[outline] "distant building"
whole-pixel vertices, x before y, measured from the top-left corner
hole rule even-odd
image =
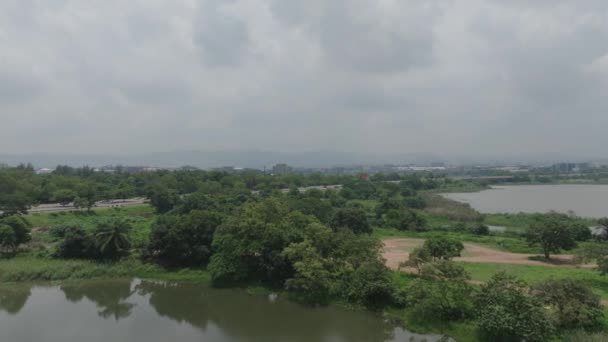
[[[36,169],[36,174],[49,174],[53,172],[53,170],[48,168],[42,168],[37,170]]]
[[[286,164],[277,164],[272,167],[272,174],[277,175],[283,175],[293,173],[293,168]]]
[[[367,173],[362,173],[359,175],[359,179],[362,181],[366,181],[365,182],[369,181],[369,174]]]

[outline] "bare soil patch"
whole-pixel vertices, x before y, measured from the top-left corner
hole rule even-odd
[[[552,267],[560,266],[565,267],[592,267],[595,265],[578,265],[574,260],[574,255],[556,255],[552,256],[550,261],[544,261],[530,260],[529,258],[537,255],[533,254],[524,254],[501,251],[487,247],[471,243],[463,243],[465,248],[462,254],[464,256],[453,259],[456,261],[480,263],[494,263],[541,266]],[[424,243],[424,239],[404,238],[391,239],[383,240],[384,246],[383,253],[387,266],[392,269],[398,269],[399,263],[408,259],[410,251],[416,247]]]

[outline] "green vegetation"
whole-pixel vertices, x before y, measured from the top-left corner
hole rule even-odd
[[[475,297],[480,334],[483,340],[494,341],[532,341],[541,342],[549,340],[554,333],[553,327],[539,299],[530,294],[526,283],[512,276],[502,273],[497,273],[485,284],[481,286],[481,290]]]
[[[499,335],[508,339],[545,340],[573,329],[602,330],[605,318],[598,298],[608,299],[608,282],[600,272],[584,268],[450,262],[462,253],[466,241],[510,252],[535,254],[542,251],[546,258],[565,250],[574,250],[582,260],[595,260],[602,270],[608,270],[608,243],[603,234],[592,241],[586,226],[597,223],[590,220],[556,214],[482,215],[467,205],[446,199],[436,194],[443,191],[484,188],[487,184],[430,175],[373,175],[370,182],[355,176],[269,176],[255,171],[231,172],[188,170],[129,173],[119,170],[113,173],[93,172],[90,168],[76,169],[61,166],[50,175],[35,175],[28,166],[0,170],[0,246],[8,259],[0,259],[0,281],[60,280],[90,278],[136,277],[201,281],[217,286],[234,286],[283,292],[295,300],[313,305],[338,303],[354,307],[365,307],[405,321],[409,329],[447,333],[461,340],[497,340]],[[425,239],[424,244],[413,251],[410,260],[403,260],[402,266],[416,268],[418,275],[389,271],[382,259],[382,238],[407,237]],[[81,211],[44,214],[20,215],[31,205],[50,201],[73,202]],[[150,200],[150,205],[126,208],[94,209],[98,200],[144,196]],[[298,186],[343,184],[340,190],[311,189],[300,191]],[[505,233],[490,232],[488,224],[509,227]],[[31,237],[26,231],[34,226]]]

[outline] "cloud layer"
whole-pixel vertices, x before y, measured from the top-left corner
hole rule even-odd
[[[556,153],[606,157],[608,119],[608,3],[604,0],[573,1],[559,0],[519,1],[479,0],[462,1],[444,0],[288,0],[90,0],[7,0],[0,2],[0,152],[135,153],[184,149],[260,149],[280,151],[330,150],[395,153],[406,152],[479,156]]]

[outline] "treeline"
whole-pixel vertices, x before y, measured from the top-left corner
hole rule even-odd
[[[192,170],[165,170],[130,173],[118,168],[113,172],[97,172],[88,167],[74,168],[67,166],[59,166],[50,174],[36,174],[31,165],[22,165],[12,168],[0,168],[0,211],[11,213],[23,212],[32,205],[46,203],[73,203],[78,207],[91,208],[96,201],[137,197],[150,197],[156,193],[166,191],[165,196],[178,196],[197,192],[212,193],[229,193],[234,196],[246,192],[257,191],[268,193],[275,190],[310,186],[343,184],[350,185],[354,193],[347,197],[368,198],[374,194],[373,187],[357,182],[359,176],[337,176],[314,174],[306,176],[296,175],[285,175],[269,176],[260,171],[251,170],[236,172]],[[373,181],[406,181],[413,189],[436,188],[446,181],[443,177],[391,174],[387,175],[377,174],[371,177]]]
[[[296,300],[314,305],[342,301],[378,310],[389,308],[406,310],[417,317],[445,322],[468,322],[476,326],[484,341],[546,341],[566,330],[583,329],[591,331],[604,329],[604,316],[599,298],[585,285],[575,281],[553,280],[531,286],[500,272],[484,285],[474,285],[463,267],[451,260],[462,253],[462,242],[443,237],[428,238],[402,266],[415,268],[417,276],[403,284],[396,280],[396,275],[387,268],[381,254],[382,244],[372,233],[375,227],[389,227],[414,233],[430,229],[424,209],[428,204],[421,192],[450,186],[450,180],[426,175],[375,175],[369,181],[358,177],[292,176],[277,177],[260,174],[189,170],[148,172],[134,174],[118,172],[106,174],[83,169],[59,168],[51,175],[35,175],[29,167],[0,170],[0,244],[5,252],[16,252],[18,246],[29,239],[27,222],[18,214],[40,199],[40,190],[51,182],[61,190],[79,189],[74,184],[93,184],[95,196],[106,196],[117,189],[132,188],[134,194],[148,197],[157,214],[145,245],[133,248],[130,238],[133,228],[124,220],[107,220],[89,230],[76,224],[53,227],[48,232],[55,244],[50,254],[54,258],[99,260],[109,262],[129,256],[172,269],[201,268],[207,269],[215,286],[225,286],[259,284],[284,291]],[[590,236],[570,216],[551,213],[538,216],[524,236],[530,244],[537,244],[548,259],[552,253],[573,248],[579,240],[588,240]],[[490,234],[480,218],[465,222],[455,222],[447,229],[480,235]],[[586,258],[596,258],[599,264],[608,259],[608,247],[587,252]],[[342,189],[312,189],[302,192],[298,186],[342,184]],[[97,185],[106,190],[97,193]]]

